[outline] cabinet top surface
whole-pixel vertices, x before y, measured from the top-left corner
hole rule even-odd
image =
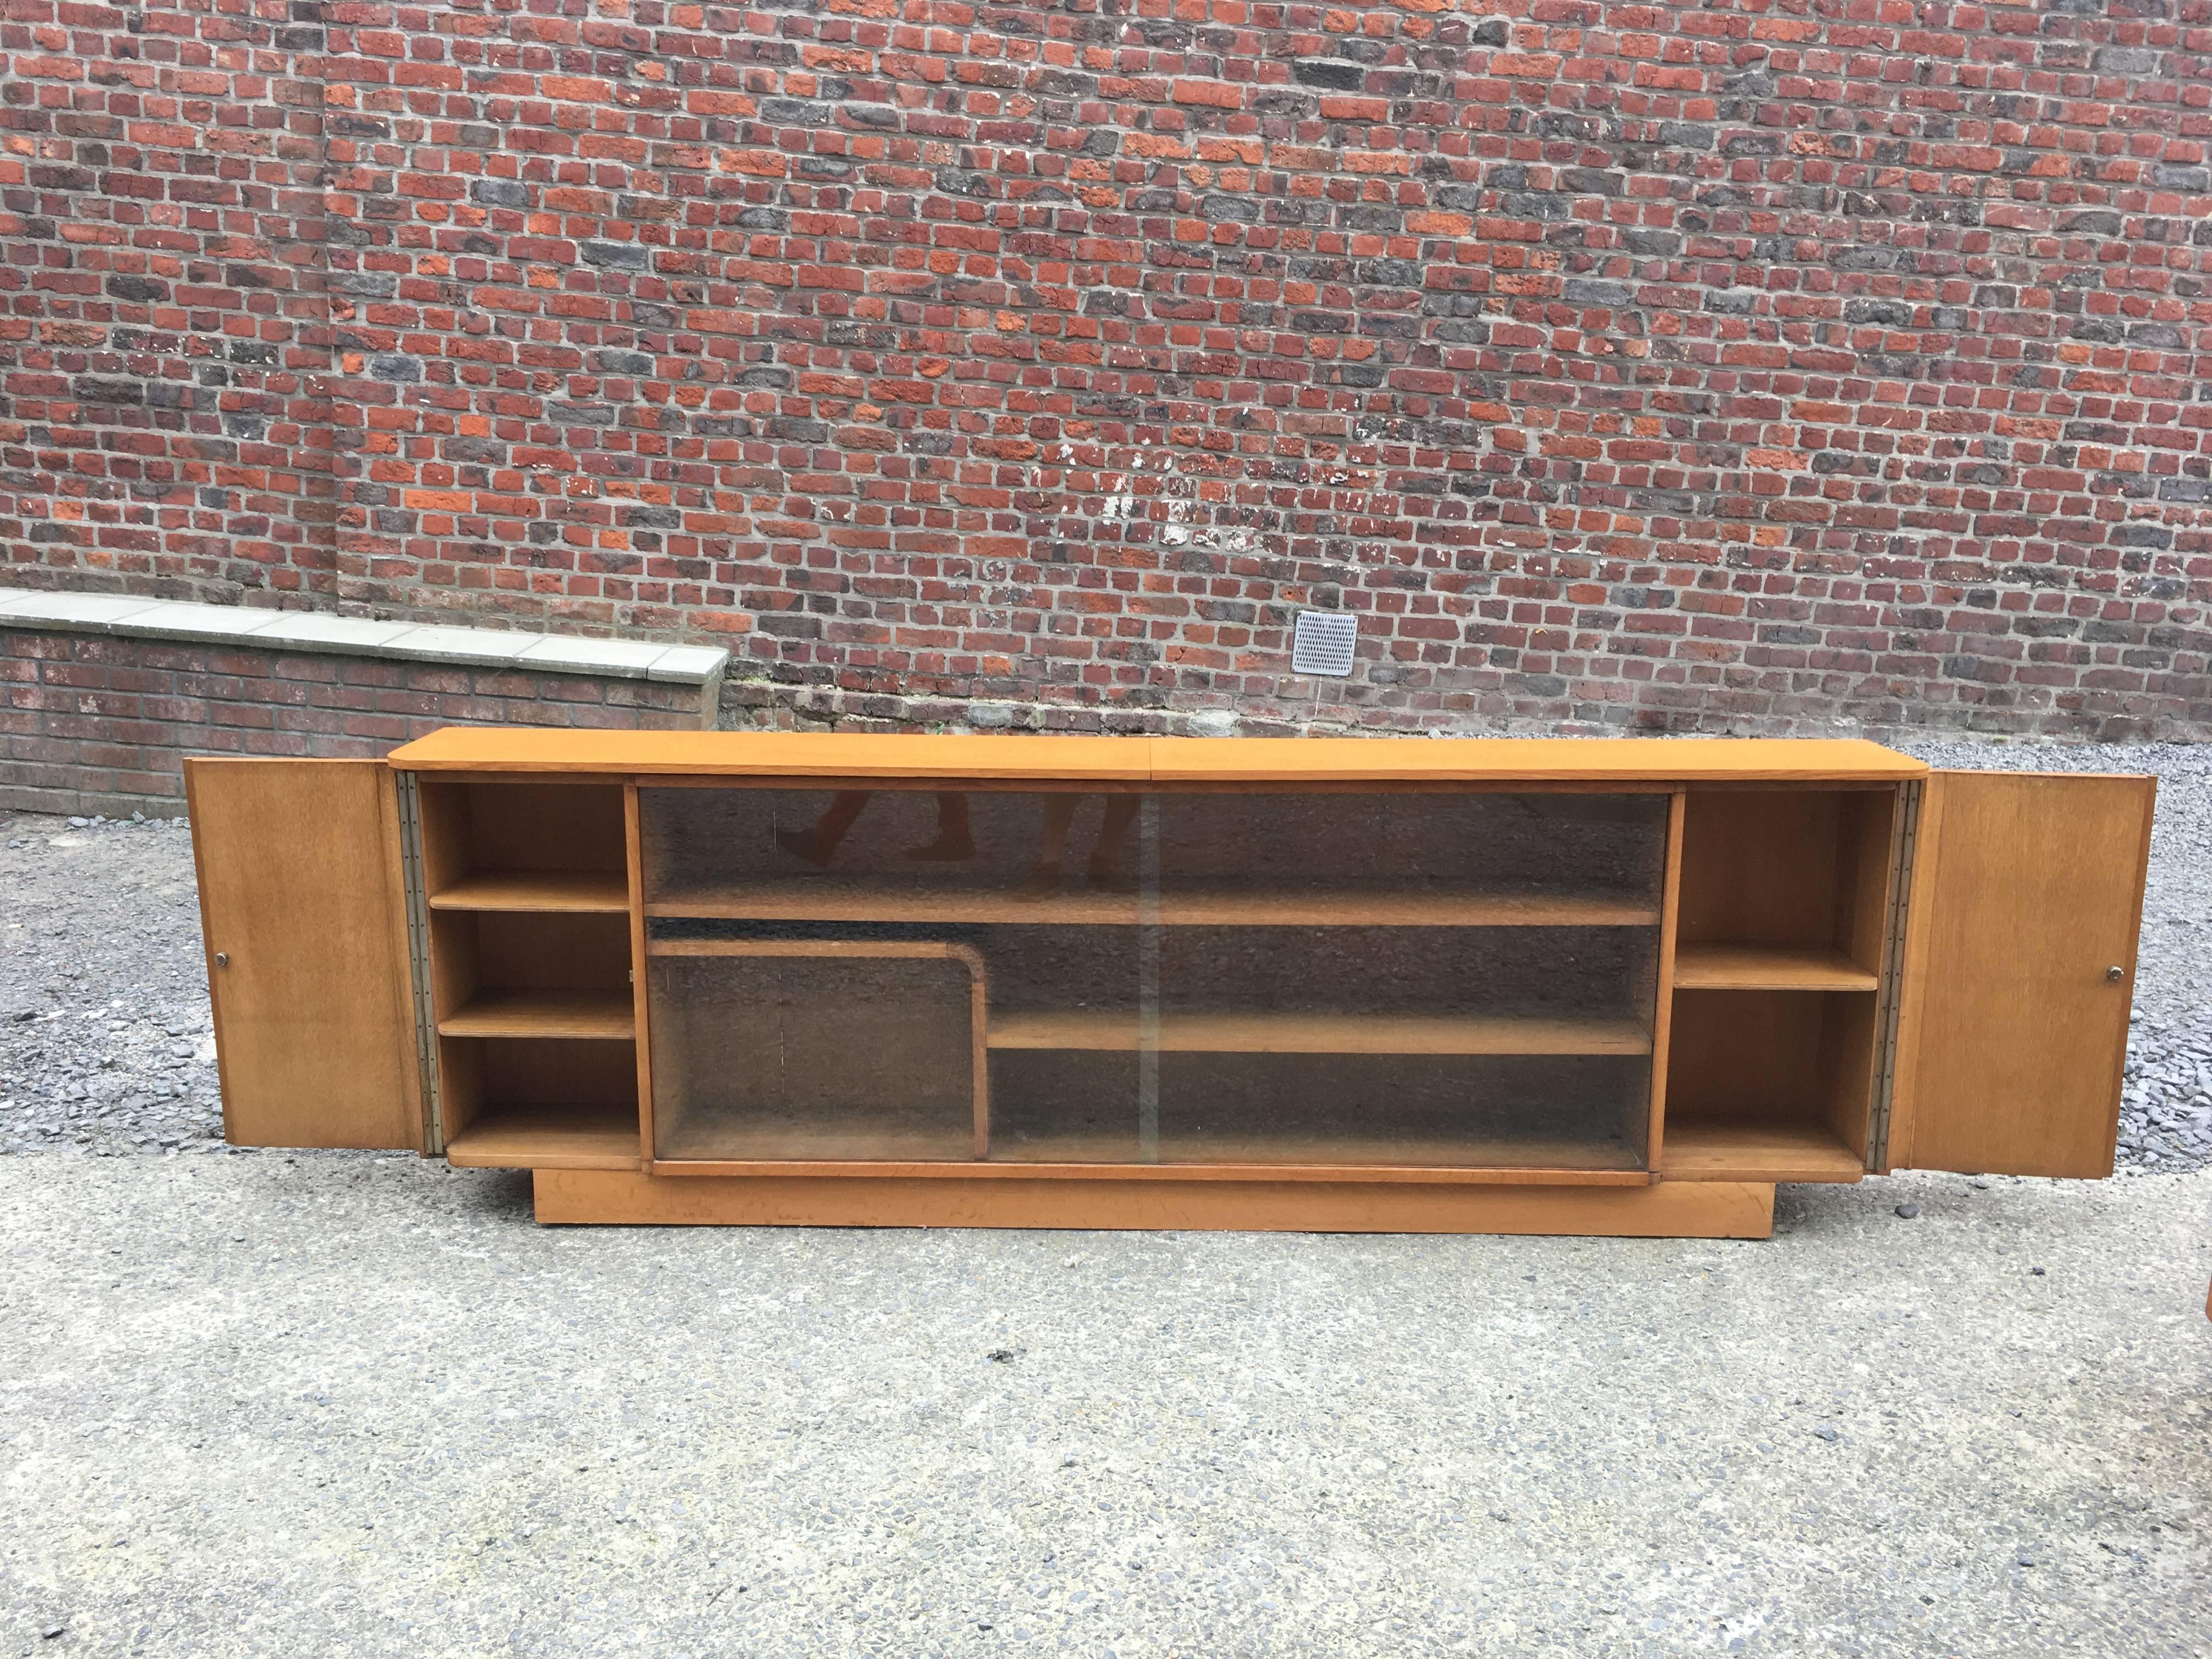
[[[483,726],[445,728],[391,751],[392,766],[424,773],[737,776],[1263,783],[1432,781],[1545,782],[1893,782],[1925,777],[1925,763],[1866,740],[1597,738],[1571,739],[1206,738],[1030,735],[903,735],[606,731]]]

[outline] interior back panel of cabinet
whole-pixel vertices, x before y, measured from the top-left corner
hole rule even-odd
[[[1042,855],[1081,864],[1095,848],[1104,811],[1104,797],[1073,796],[1075,814],[1064,838],[1047,846],[1045,805],[1050,795],[980,791],[946,794],[914,790],[842,792],[768,789],[689,788],[641,790],[641,828],[648,901],[679,893],[770,883],[810,883],[824,890],[850,880],[957,892],[1019,890]],[[945,813],[965,811],[974,855],[958,860],[922,861],[908,855],[936,842]],[[842,827],[836,845],[817,862],[787,850],[784,841],[820,830],[826,842],[832,824]]]
[[[1825,1122],[1849,1144],[1863,1146],[1874,1059],[1875,998],[1866,992],[1696,991],[1676,994],[1673,1022],[1668,1095],[1669,1121],[1676,1118],[1771,1119],[1778,1122]]]
[[[1159,1055],[1157,1156],[1161,1164],[1253,1164],[1621,1170],[1643,1167],[1646,1064],[1630,1057],[1174,1054]],[[993,1159],[1013,1162],[1136,1162],[1140,1157],[1138,1060],[1132,1053],[994,1052],[992,1057]]]
[[[1656,904],[1664,859],[1666,799],[1659,795],[1384,793],[1169,793],[1152,798],[1153,852],[1161,890],[1298,893],[1585,895]],[[696,788],[641,792],[647,899],[734,886],[814,880],[830,891],[842,881],[976,894],[1019,891],[1042,866],[1060,866],[1069,889],[1082,887],[1097,866],[1133,887],[1147,859],[1133,806],[1107,796],[911,791],[843,792]],[[939,843],[945,824],[963,814],[973,849],[964,857],[933,861],[915,855]]]
[[[471,871],[619,871],[626,859],[622,790],[616,787],[526,781],[462,784],[430,781],[421,785],[425,851],[432,887],[440,887]]]
[[[1663,870],[1668,801],[1659,794],[1437,793],[1283,793],[1164,794],[1158,811],[1162,882],[1320,890],[1403,888],[1414,892],[1485,890],[1511,893],[1592,893],[1656,902]]]
[[[433,926],[472,936],[475,985],[490,989],[627,988],[631,968],[627,919],[618,915],[540,913],[447,913],[437,914]]]
[[[1677,936],[1686,942],[1826,943],[1833,934],[1839,795],[1831,791],[1692,791],[1686,799]]]
[[[972,1156],[975,1079],[969,973],[963,963],[940,958],[665,957],[649,957],[653,995],[651,1035],[655,1155],[662,1159],[954,1159]]]

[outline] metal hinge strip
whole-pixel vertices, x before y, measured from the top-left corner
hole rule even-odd
[[[413,992],[416,1043],[422,1107],[425,1151],[431,1156],[441,1156],[445,1150],[437,1058],[436,1024],[429,963],[429,916],[422,864],[419,788],[416,774],[404,770],[397,773],[410,977]]]
[[[1903,783],[1893,835],[1891,889],[1886,919],[1882,969],[1877,1013],[1878,1045],[1876,1070],[1869,1119],[1866,1167],[1873,1172],[1887,1166],[1895,1075],[1910,895],[1923,784],[1918,781]]]

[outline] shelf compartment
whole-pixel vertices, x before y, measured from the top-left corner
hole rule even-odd
[[[634,1101],[619,1103],[506,1104],[489,1106],[447,1145],[448,1162],[464,1167],[603,1170],[633,1170],[641,1166],[641,1141],[637,1111]]]
[[[1042,1156],[963,1162],[934,1158],[899,1161],[866,1156],[850,1159],[788,1158],[663,1158],[651,1164],[654,1176],[687,1177],[769,1176],[825,1176],[897,1180],[927,1179],[1034,1181],[1048,1180],[1334,1184],[1342,1182],[1462,1186],[1642,1187],[1652,1180],[1640,1167],[1552,1167],[1516,1161],[1534,1150],[1518,1144],[1498,1149],[1501,1160],[1481,1164],[1310,1162],[1139,1163],[1096,1158],[1089,1144],[1073,1140],[1065,1149],[1072,1161],[1056,1163]],[[1346,1141],[1317,1147],[1356,1145]]]
[[[631,1040],[635,1034],[634,1002],[628,989],[481,989],[464,1005],[437,1024],[441,1036]]]
[[[483,912],[597,914],[623,914],[628,911],[627,878],[623,871],[525,871],[472,872],[432,895],[428,902],[432,909]]]
[[[988,1000],[981,957],[961,942],[920,940],[656,940],[648,957],[655,1160],[922,1160],[979,1158],[988,1148],[988,1073],[981,1037]]]
[[[1562,1184],[1595,1176],[1604,1184],[1640,1184],[1648,1179],[1631,1147],[1565,1140],[1480,1141],[1464,1138],[1418,1138],[1352,1133],[1301,1133],[1256,1151],[1250,1136],[1221,1133],[1164,1133],[1161,1162],[1135,1164],[1124,1137],[1096,1135],[1037,1136],[994,1151],[994,1161],[1006,1167],[1035,1164],[1115,1164],[1150,1174],[1194,1164],[1219,1171],[1246,1170],[1285,1176],[1302,1169],[1358,1170],[1362,1180],[1377,1168],[1494,1172],[1498,1178]]]
[[[1674,999],[1665,1118],[1657,1158],[1663,1176],[1686,1179],[1683,1160],[1711,1152],[1735,1162],[1702,1165],[1699,1178],[1721,1179],[1727,1170],[1757,1170],[1756,1179],[1856,1180],[1863,1172],[1874,1084],[1876,996],[1870,992],[1681,989]]]
[[[1363,1015],[1248,1012],[1165,1014],[1158,1019],[1155,1048],[1164,1053],[1478,1055],[1563,1054],[1649,1055],[1651,1033],[1635,1020],[1462,1015]],[[1140,1046],[1140,1022],[1132,1012],[1082,1011],[994,1013],[986,1038],[990,1049],[1133,1051]]]
[[[815,878],[672,888],[647,903],[648,915],[744,920],[950,924],[1133,926],[1145,919],[1135,895],[1071,890],[1030,899],[1009,888],[924,887],[910,883]],[[1162,892],[1151,918],[1164,926],[1342,927],[1650,927],[1660,920],[1656,904],[1601,891],[1550,895],[1473,891],[1468,890],[1277,892],[1220,889]]]
[[[1874,991],[1879,985],[1877,975],[1859,966],[1841,951],[1828,945],[1684,942],[1677,946],[1673,983],[1680,990]]]
[[[687,1123],[680,1120],[664,1129],[657,1126],[656,1168],[662,1173],[720,1174],[759,1166],[799,1165],[841,1168],[862,1163],[905,1166],[975,1167],[975,1153],[963,1139],[886,1113],[872,1120],[848,1109],[830,1120],[804,1112],[750,1115],[739,1127]]]
[[[1724,1120],[1669,1115],[1664,1134],[1659,1175],[1664,1180],[1776,1182],[1847,1183],[1859,1182],[1865,1174],[1863,1160],[1824,1123],[1730,1118]]]
[[[1149,1136],[1135,1053],[1000,1050],[994,1054],[993,1161],[1007,1164],[1113,1164],[1152,1169],[1192,1164],[1212,1167],[1593,1170],[1643,1177],[1647,1056],[1607,1054],[1410,1054],[1180,1052],[1158,1058],[1156,1135]]]

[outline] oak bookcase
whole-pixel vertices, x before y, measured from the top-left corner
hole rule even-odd
[[[541,1221],[1238,1228],[1765,1236],[1777,1182],[1846,1182],[1905,1165],[2094,1177],[2110,1173],[2154,784],[2148,777],[1941,772],[1869,742],[1265,740],[606,733],[456,727],[371,762],[204,759],[186,763],[228,1136],[243,1144],[411,1148],[463,1165],[532,1170]]]

